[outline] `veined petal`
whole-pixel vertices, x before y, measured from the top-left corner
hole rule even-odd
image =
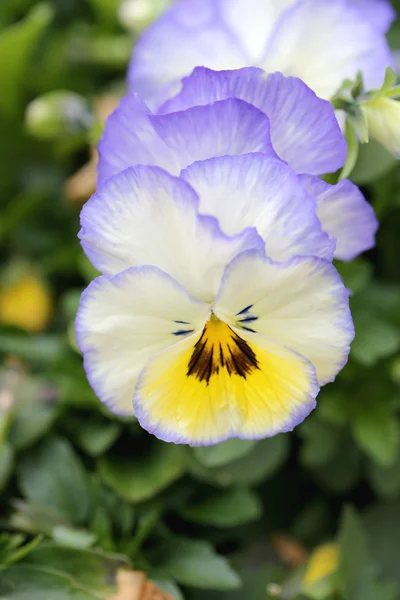
[[[249,59],[239,40],[223,20],[219,11],[218,0],[192,0],[188,2],[179,2],[173,6],[143,33],[136,46],[129,69],[128,77],[129,87],[147,101],[151,107],[156,108],[166,99],[179,91],[181,78],[192,71],[195,66],[205,64],[215,69],[240,67],[248,64]]]
[[[134,399],[134,409],[140,423],[143,427],[163,440],[176,443],[187,443],[194,446],[215,444],[231,437],[246,439],[258,439],[291,430],[308,415],[315,405],[315,398],[319,390],[313,366],[304,358],[263,336],[235,330],[212,315],[201,335],[194,335],[152,358],[140,376]]]
[[[280,71],[288,75],[298,76],[322,98],[328,99],[332,97],[346,78],[354,79],[357,71],[362,71],[367,89],[380,87],[384,79],[386,66],[392,65],[392,57],[387,43],[383,35],[375,28],[349,0],[306,0],[297,3],[284,13],[268,44],[265,58],[260,65],[267,71]]]
[[[124,99],[108,120],[99,147],[99,163],[98,167],[99,183],[103,182],[111,176],[138,164],[160,167],[175,175],[179,175],[179,171],[195,161],[222,155],[234,155],[250,152],[263,152],[269,155],[276,156],[271,144],[269,119],[262,111],[239,99],[228,99],[206,106],[196,107],[166,115],[151,115],[148,110],[135,96],[131,95]]]
[[[267,76],[260,68],[245,68],[233,71],[216,72],[199,66],[182,83],[182,91],[174,98],[164,104],[160,111],[164,113],[173,111],[182,110],[194,105],[203,105],[230,97],[239,98],[258,108],[268,116],[270,123],[272,145],[279,157],[283,159],[298,173],[320,174],[335,171],[343,165],[346,157],[347,147],[337,122],[333,108],[330,103],[320,98],[298,78],[284,76],[280,73],[274,73]]]
[[[242,100],[233,97],[204,106],[194,106],[183,111],[161,115],[153,115],[150,119],[157,133],[175,155],[183,168],[196,161],[218,156],[233,155],[239,155],[250,152],[261,152],[275,157],[270,138],[270,125],[268,117],[257,108]]]
[[[102,276],[94,280],[83,293],[76,320],[77,342],[84,356],[84,364],[88,379],[98,397],[116,413],[126,415],[133,414],[132,401],[138,375],[151,356],[202,329],[210,313],[209,305],[193,299],[181,286],[165,273],[153,267],[140,267],[129,269],[112,277]]]
[[[255,229],[245,230],[235,237],[229,237],[222,233],[215,218],[198,215],[198,198],[194,190],[185,182],[155,167],[137,166],[108,179],[82,209],[80,239],[85,252],[94,265],[103,273],[113,275],[130,267],[144,264],[156,266],[171,275],[195,297],[209,301],[215,296],[225,267],[233,257],[245,249],[265,246]]]
[[[354,329],[349,308],[348,294],[338,273],[331,263],[319,258],[294,258],[286,263],[275,263],[257,252],[249,251],[241,254],[227,267],[219,294],[213,305],[215,315],[233,327],[264,335],[307,358],[315,367],[320,385],[331,382],[347,361],[351,342],[354,336]]]
[[[235,34],[245,49],[250,62],[247,64],[258,64],[263,54],[267,42],[274,29],[279,18],[286,9],[295,4],[297,0],[214,0],[217,5],[219,5],[220,13],[224,21]]]
[[[308,175],[301,175],[300,180],[307,191],[317,202],[317,213],[323,228],[332,238],[336,239],[335,257],[347,261],[351,260],[363,252],[375,246],[375,236],[378,226],[378,222],[372,208],[356,185],[347,180],[342,181],[335,185],[330,185],[315,177]]]
[[[236,157],[223,157],[195,163],[182,172],[182,177],[191,184],[200,197],[199,209],[201,213],[214,215],[218,220],[221,228],[227,235],[235,235],[245,227],[255,227],[265,242],[267,255],[277,261],[285,261],[295,255],[314,255],[332,260],[335,244],[322,230],[321,224],[316,214],[316,203],[304,190],[294,172],[284,162],[259,154],[249,154]]]
[[[148,109],[135,95],[131,94],[122,99],[118,107],[107,120],[103,134],[99,144],[98,185],[100,185],[110,177],[136,164],[160,166],[172,173],[178,173],[181,166],[176,164],[176,157],[158,135],[149,119],[151,113]]]

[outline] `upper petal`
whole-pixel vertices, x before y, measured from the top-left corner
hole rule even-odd
[[[82,209],[80,239],[86,253],[96,268],[107,274],[115,274],[133,266],[146,264],[156,266],[167,272],[183,285],[195,297],[208,300],[212,299],[217,291],[224,268],[232,258],[245,249],[264,245],[255,230],[245,230],[235,237],[229,237],[222,233],[215,218],[198,215],[198,197],[192,188],[185,182],[155,167],[137,166],[108,179]]]
[[[338,273],[331,263],[319,258],[295,258],[286,263],[275,263],[257,252],[249,251],[240,255],[227,267],[219,294],[213,305],[213,310],[218,317],[232,326],[264,335],[306,357],[315,367],[320,385],[332,381],[347,360],[354,331],[349,306],[348,293]]]
[[[383,82],[386,66],[392,65],[392,57],[384,35],[372,25],[350,0],[305,0],[297,3],[283,14],[267,47],[266,55],[261,65],[268,71],[281,71],[287,75],[297,75],[321,97],[328,99],[332,97],[346,78],[354,79],[358,71],[362,71],[367,89],[379,87]]]
[[[377,29],[383,33],[386,33],[389,28],[396,17],[396,13],[389,0],[351,0],[352,4],[359,9],[363,17],[368,19],[371,24]]]
[[[375,246],[375,236],[378,226],[378,222],[372,208],[356,185],[347,180],[340,181],[337,185],[331,185],[315,177],[308,175],[301,175],[300,180],[307,191],[317,202],[317,213],[323,228],[332,238],[336,239],[335,257],[347,261],[351,260],[363,252]]]
[[[233,31],[225,22],[221,14],[218,0],[192,0],[178,2],[144,32],[136,45],[129,69],[128,80],[130,90],[138,93],[151,107],[156,108],[164,101],[179,91],[181,78],[191,72],[195,66],[206,64],[212,68],[219,69],[236,68],[250,64],[245,49]]]
[[[197,160],[223,155],[233,155],[258,151],[271,155],[275,155],[271,142],[269,120],[262,111],[239,99],[228,99],[205,106],[194,107],[168,115],[152,115],[145,106],[133,94],[124,99],[116,110],[107,121],[103,135],[99,145],[99,183],[129,167],[139,164],[162,167],[172,174],[178,175],[181,169]]]
[[[84,356],[84,365],[89,381],[99,398],[108,405],[110,409],[119,414],[133,414],[132,400],[139,373],[152,355],[176,343],[184,337],[202,329],[210,311],[209,306],[190,297],[188,293],[168,275],[153,267],[138,267],[129,269],[113,277],[102,276],[94,280],[82,295],[76,321],[77,342]]]
[[[160,110],[164,113],[183,109],[196,105],[202,105],[231,97],[239,98],[258,108],[268,116],[270,123],[272,144],[279,157],[286,161],[297,173],[319,174],[335,171],[343,165],[346,157],[347,147],[339,127],[331,104],[317,97],[315,93],[299,79],[292,77],[286,77],[279,73],[274,73],[267,76],[260,68],[246,68],[233,71],[216,72],[208,69],[199,67],[188,77],[183,80],[182,90],[176,97],[165,103]]]
[[[332,259],[335,246],[334,242],[322,231],[321,224],[316,214],[316,203],[304,190],[294,172],[284,162],[259,154],[249,154],[236,157],[222,157],[195,163],[182,172],[182,177],[191,184],[200,197],[199,212],[214,215],[218,220],[221,228],[227,235],[235,235],[245,227],[256,227],[258,232],[265,242],[267,255],[275,260],[283,261],[295,255],[312,255]]]

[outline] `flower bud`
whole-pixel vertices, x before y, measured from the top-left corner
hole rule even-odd
[[[77,94],[67,91],[58,90],[48,93],[33,100],[28,106],[26,112],[26,125],[30,134],[35,137],[41,139],[53,140],[66,136],[83,135],[92,124],[92,116],[86,100]]]
[[[379,142],[397,158],[400,158],[400,101],[386,97],[377,97],[363,103],[360,107],[367,120],[369,133],[370,137],[375,139]]]

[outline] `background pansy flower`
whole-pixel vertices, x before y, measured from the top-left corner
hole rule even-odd
[[[277,167],[272,175],[260,175],[256,168],[250,174],[241,170],[247,168],[248,160],[233,162],[222,158],[262,152],[265,156],[282,158],[295,172],[316,176],[325,172],[334,171],[343,165],[346,155],[346,144],[336,121],[333,108],[328,102],[318,98],[301,80],[276,73],[267,76],[260,68],[246,68],[235,71],[218,72],[203,68],[196,68],[190,77],[184,79],[181,93],[161,107],[159,114],[154,114],[134,95],[127,96],[108,120],[99,147],[99,183],[104,182],[108,177],[136,164],[158,165],[175,175],[182,174],[200,195],[200,212],[217,216],[223,231],[229,234],[238,232],[243,226],[244,212],[247,226],[261,227],[260,208],[264,197],[280,185]],[[316,177],[302,180],[308,192],[318,203],[318,216],[324,230],[337,241],[335,257],[348,260],[373,246],[377,223],[372,209],[357,188],[348,181],[330,187]],[[242,200],[248,195],[247,188],[252,189],[252,197],[258,198],[258,209],[251,212]]]
[[[138,93],[153,108],[159,107],[162,102],[179,91],[181,79],[198,66],[205,66],[216,70],[235,69],[247,66],[258,66],[269,72],[277,71],[300,77],[322,98],[331,99],[345,79],[354,79],[358,71],[362,71],[367,88],[379,87],[383,80],[386,66],[392,65],[392,57],[385,39],[385,33],[394,17],[394,12],[387,0],[183,0],[170,8],[164,15],[145,31],[135,48],[129,71],[129,85],[131,90]]]
[[[83,294],[76,321],[77,341],[83,353],[88,378],[99,397],[119,414],[135,414],[143,427],[165,441],[196,445],[217,443],[228,438],[258,439],[293,429],[314,408],[319,386],[331,381],[346,362],[354,332],[348,304],[348,294],[335,268],[325,259],[307,255],[315,251],[311,221],[305,217],[301,226],[306,234],[299,236],[300,207],[304,190],[289,167],[271,156],[223,157],[227,161],[255,161],[258,171],[261,163],[286,170],[286,187],[284,172],[280,174],[281,187],[266,198],[264,238],[270,255],[282,255],[281,238],[287,235],[285,261],[277,262],[264,254],[264,242],[252,227],[231,235],[223,233],[214,217],[199,215],[199,197],[187,182],[155,167],[137,166],[116,175],[105,182],[83,209],[81,238],[84,249],[94,263],[104,274],[92,282]],[[249,188],[244,204],[252,201]],[[322,236],[316,221],[317,239]]]

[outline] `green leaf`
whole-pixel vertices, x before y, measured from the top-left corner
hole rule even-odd
[[[373,462],[368,465],[368,476],[371,484],[378,496],[385,500],[390,501],[396,500],[400,495],[400,459],[398,456],[396,462],[392,465],[388,467],[384,467]]]
[[[217,590],[234,589],[240,586],[240,579],[225,558],[217,554],[208,542],[175,537],[171,539],[157,552],[157,556],[153,563],[164,573],[184,585],[198,587],[202,589],[213,589]]]
[[[50,568],[56,571],[61,572],[73,578],[74,582],[91,590],[104,593],[113,591],[115,575],[118,569],[123,568],[130,568],[130,561],[125,557],[115,554],[106,553],[100,550],[90,549],[82,549],[66,547],[61,546],[53,542],[44,542],[32,552],[28,555],[23,564],[38,568]]]
[[[4,442],[0,447],[0,493],[5,489],[12,474],[14,466],[14,451],[12,446],[8,442]]]
[[[141,457],[132,453],[128,456],[112,454],[102,457],[98,462],[99,472],[105,483],[109,486],[123,498],[132,502],[140,502],[152,497],[185,473],[186,451],[184,447],[172,444],[164,444],[160,442],[154,442],[147,453]]]
[[[356,336],[352,344],[352,356],[356,361],[365,366],[374,366],[380,359],[393,355],[400,347],[400,332],[399,328],[392,325],[383,320],[379,319],[375,314],[368,311],[363,311],[354,315],[354,319],[356,332]]]
[[[84,590],[67,575],[54,571],[50,568],[46,567],[40,569],[33,567],[19,564],[0,569],[0,600],[98,600],[98,595]]]
[[[27,78],[29,81],[28,70],[31,63],[33,51],[40,37],[51,20],[53,12],[50,6],[46,4],[40,4],[33,8],[25,19],[2,30],[0,34],[0,56],[4,57],[0,64],[0,79],[2,83],[2,91],[0,97],[0,111],[9,116],[18,114],[21,107],[23,89]]]
[[[356,440],[360,447],[374,460],[383,467],[387,467],[393,464],[397,456],[400,444],[399,426],[397,419],[387,407],[378,405],[367,407],[358,415],[353,427],[353,433]]]
[[[224,491],[215,491],[209,496],[198,502],[188,505],[182,512],[183,517],[189,520],[206,525],[212,525],[218,527],[234,527],[256,519],[260,517],[262,512],[262,505],[258,496],[252,491],[245,489],[231,489]]]
[[[101,420],[92,414],[89,419],[85,419],[79,416],[69,422],[71,431],[70,435],[81,448],[88,454],[94,457],[98,457],[103,454],[111,447],[118,437],[121,431],[121,425],[114,421],[109,421]]]
[[[200,447],[194,448],[194,453],[198,461],[206,467],[215,467],[224,465],[232,461],[240,458],[246,455],[254,448],[258,441],[248,440],[231,439],[217,445],[208,447]]]
[[[341,276],[346,287],[354,294],[364,289],[371,279],[373,270],[371,263],[364,259],[360,258],[350,262],[346,262],[335,261],[335,265]]]
[[[217,468],[207,469],[198,463],[194,461],[190,465],[193,475],[202,480],[216,484],[224,487],[234,485],[238,487],[243,487],[255,485],[273,476],[285,461],[289,453],[290,447],[290,436],[281,434],[274,437],[260,441],[256,445],[249,453],[239,459]]]
[[[82,464],[78,456],[74,451],[71,445],[65,439],[53,437],[45,441],[22,457],[18,466],[17,473],[20,488],[25,496],[31,503],[46,507],[54,513],[75,523],[79,523],[85,520],[88,515],[91,504],[91,494],[88,480]]]
[[[11,426],[10,436],[16,449],[21,450],[26,448],[32,445],[45,435],[51,427],[57,415],[58,407],[38,400],[32,388],[32,396],[23,402],[17,404],[15,416]]]
[[[340,555],[338,574],[339,586],[346,600],[366,600],[366,595],[370,584],[376,570],[369,550],[367,537],[361,520],[353,508],[347,507],[344,511],[340,528],[339,537]]]
[[[299,429],[299,434],[305,439],[300,451],[300,458],[303,464],[312,468],[322,466],[334,457],[337,449],[341,442],[341,431],[319,421],[315,418],[311,418],[302,424]]]
[[[76,529],[62,525],[57,525],[52,532],[52,537],[54,541],[61,545],[73,548],[83,549],[90,548],[96,540],[96,536],[88,531]]]
[[[361,452],[351,439],[343,436],[340,445],[337,449],[335,456],[321,467],[319,467],[313,471],[322,485],[335,494],[342,494],[349,491],[358,483],[361,473]]]
[[[371,541],[371,550],[382,571],[382,575],[387,579],[397,581],[400,585],[399,555],[400,557],[400,503],[390,505],[380,504],[370,507],[367,512],[364,519],[365,525]]]

